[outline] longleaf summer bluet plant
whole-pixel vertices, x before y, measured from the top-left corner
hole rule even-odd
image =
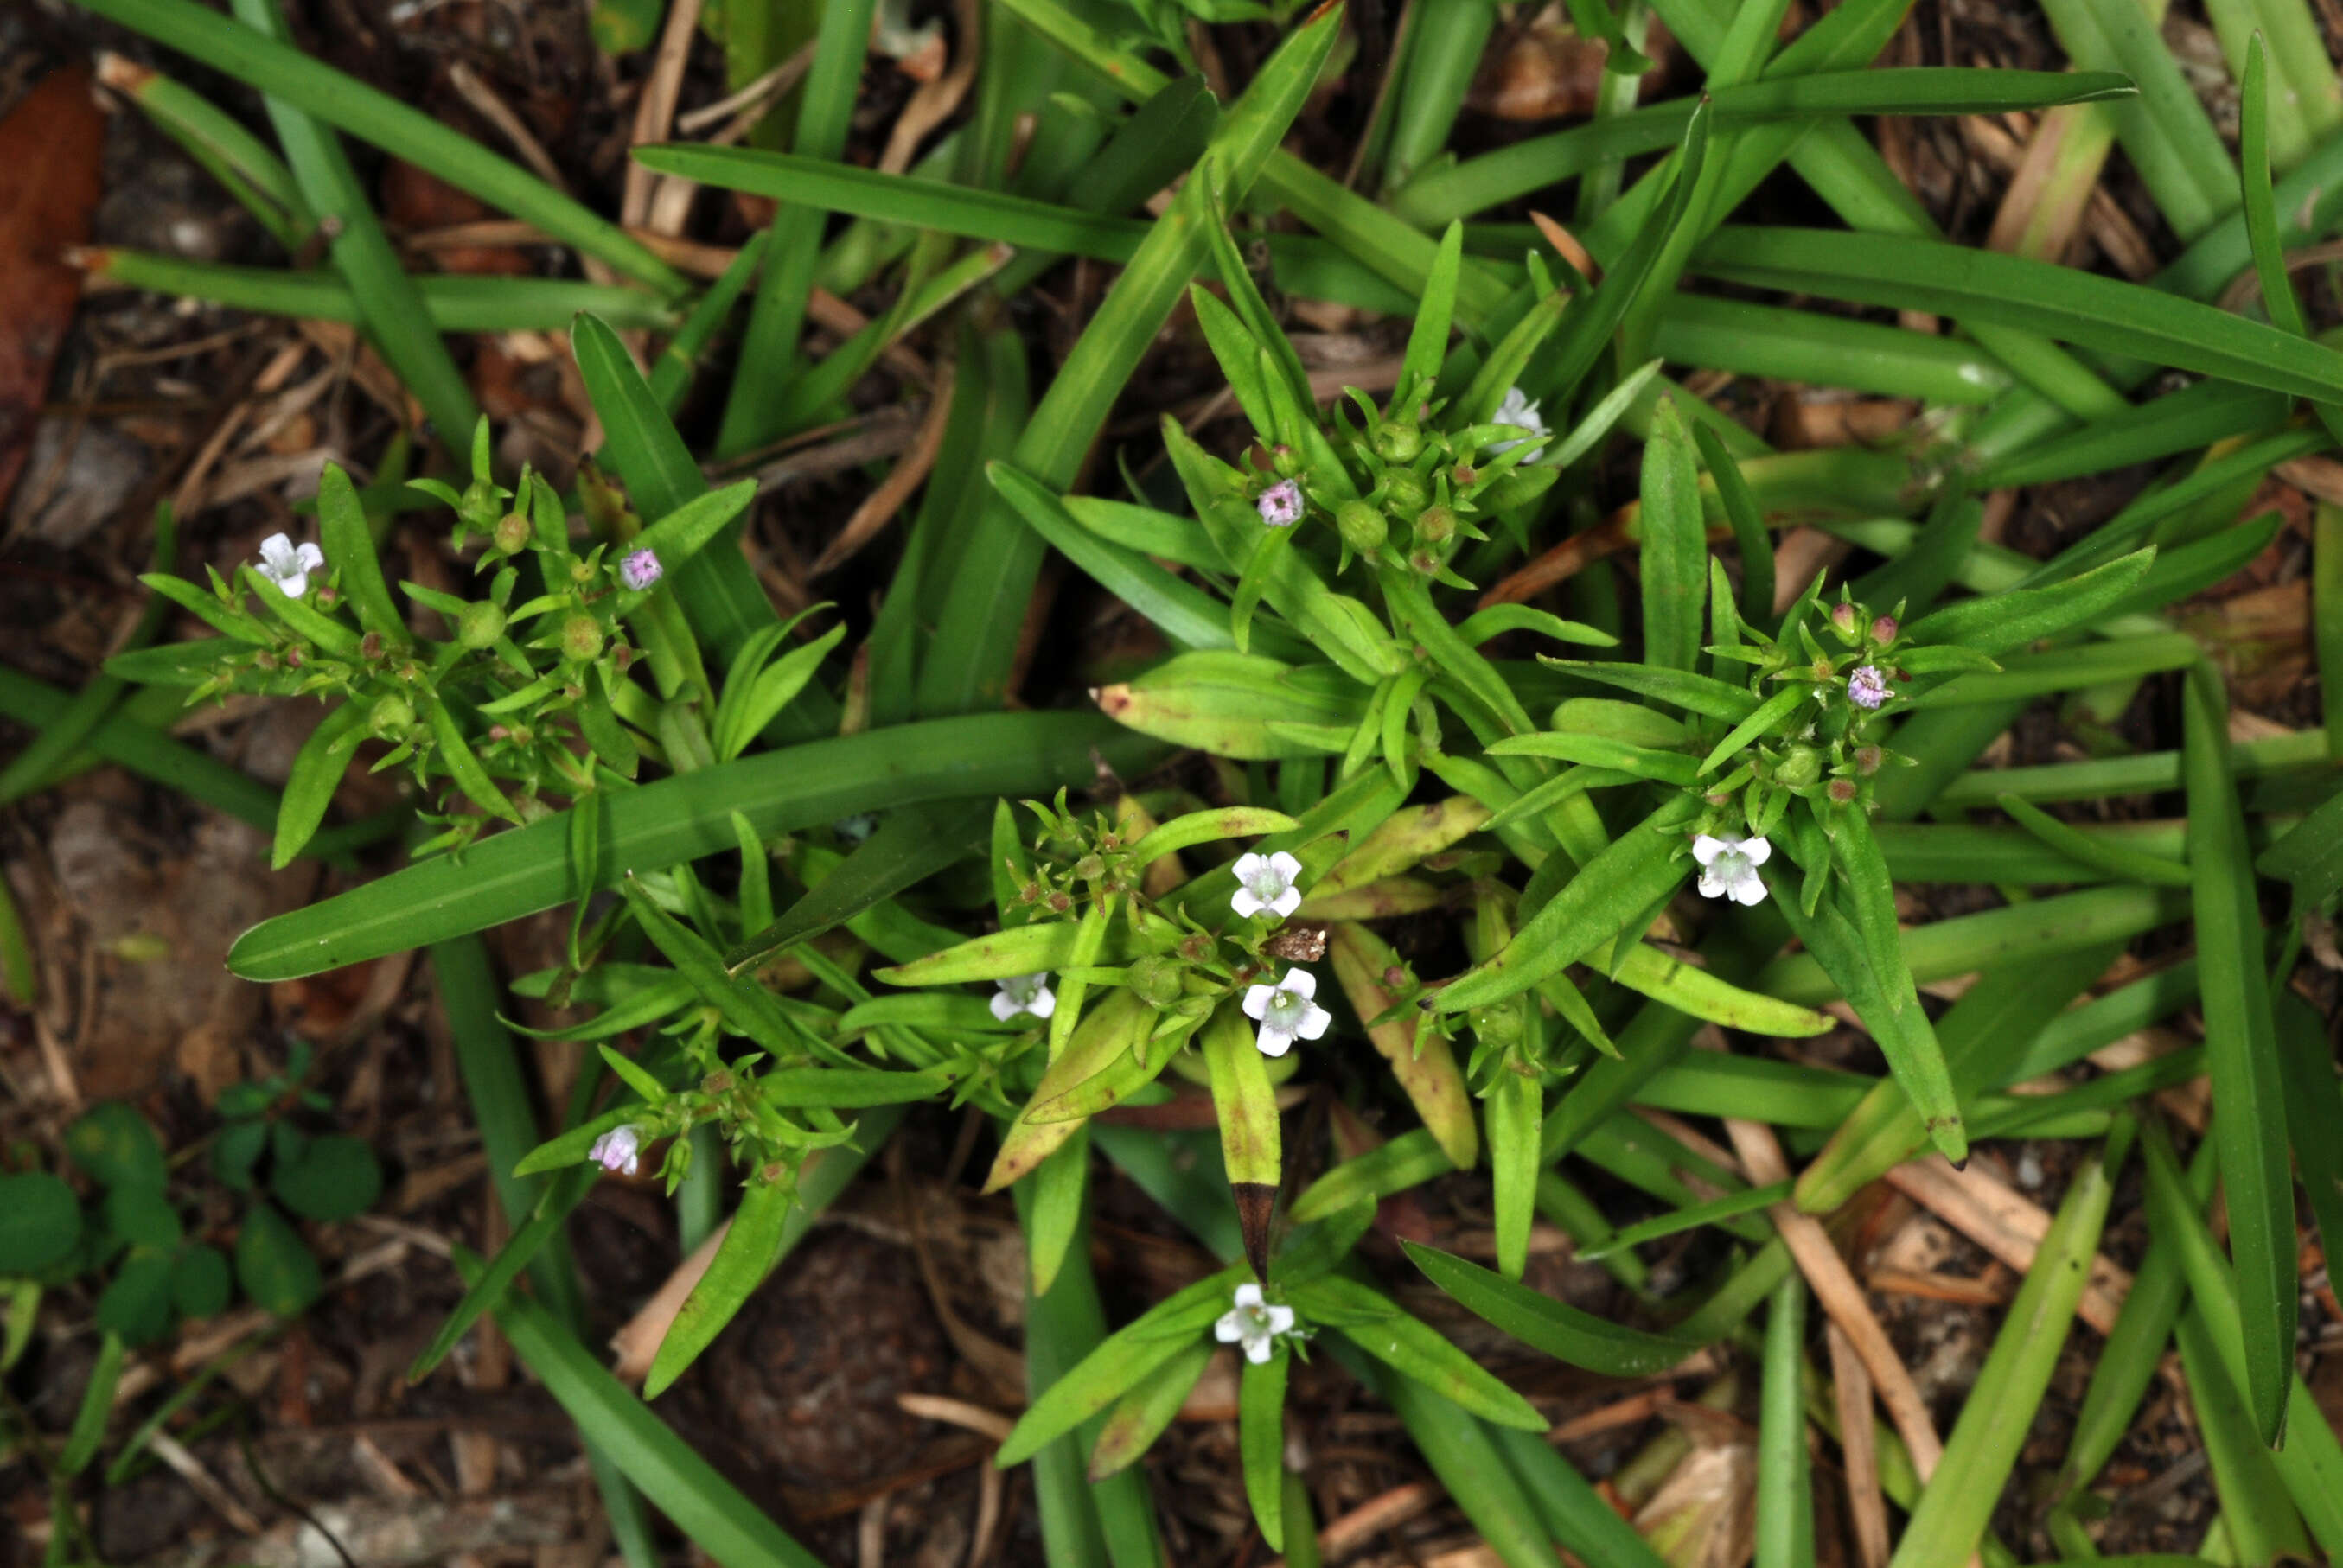
[[[1383,1201],[1455,1171],[1486,1172],[1489,1268],[1411,1241],[1404,1255],[1434,1285],[1541,1353],[1612,1376],[1644,1377],[1772,1331],[1764,1342],[1764,1568],[1812,1555],[1805,1295],[1777,1231],[1787,1206],[1828,1214],[1903,1160],[2021,1133],[2104,1141],[2018,1300],[2046,1350],[2012,1322],[1988,1382],[2030,1420],[2077,1302],[2060,1271],[2090,1257],[2134,1141],[2131,1104],[2187,1075],[2266,1115],[2217,1118],[2226,1255],[2201,1220],[2208,1189],[2142,1134],[2168,1250],[2119,1332],[2150,1367],[2177,1332],[2193,1378],[2218,1366],[2242,1392],[2216,1419],[2267,1443],[2301,1402],[2292,1365],[2291,1151],[2323,1220],[2339,1120],[2322,1045],[2271,998],[2342,890],[2330,744],[2308,735],[2230,743],[2201,640],[2158,613],[2246,565],[2282,531],[2235,508],[2276,467],[2327,446],[2343,363],[2289,309],[2286,247],[2328,227],[2340,154],[2313,146],[2322,92],[2288,93],[2273,181],[2263,66],[2240,60],[2248,141],[2236,193],[2224,151],[2135,19],[2111,45],[2053,6],[2075,73],[1869,69],[1904,8],[1851,0],[1777,48],[1781,8],[1663,0],[1651,8],[1708,77],[1700,97],[1636,106],[1644,9],[1569,8],[1610,40],[1607,113],[1577,128],[1463,160],[1438,153],[1481,42],[1416,26],[1362,150],[1373,179],[1337,180],[1283,149],[1333,47],[1339,10],[1307,18],[1223,106],[1198,80],[1165,78],[1202,25],[1259,19],[1252,6],[1153,4],[1079,16],[1049,0],[1001,0],[1021,59],[1070,74],[980,85],[963,141],[906,179],[836,157],[852,108],[868,16],[830,6],[796,152],[683,146],[639,149],[639,162],[852,221],[789,232],[698,298],[574,205],[532,201],[538,222],[659,295],[535,292],[500,278],[417,291],[439,314],[482,328],[542,327],[555,303],[608,439],[572,494],[496,471],[484,424],[464,484],[419,481],[478,586],[465,595],[387,580],[377,542],[390,504],[328,471],[313,539],[291,531],[201,585],[157,574],[156,588],[216,638],[128,654],[116,672],[190,692],[318,700],[327,707],[277,806],[277,859],[311,844],[353,767],[405,769],[426,821],[411,865],[269,922],[231,962],[257,980],[430,944],[451,973],[484,927],[558,907],[571,910],[561,960],[512,982],[518,996],[584,1010],[545,1031],[580,1050],[587,1087],[546,1139],[517,1096],[493,1105],[515,1239],[496,1260],[459,1259],[467,1293],[417,1375],[485,1312],[639,1486],[724,1561],[797,1561],[768,1520],[673,1452],[678,1443],[576,1341],[573,1322],[511,1292],[597,1180],[662,1184],[711,1219],[711,1183],[734,1204],[712,1261],[675,1317],[643,1392],[672,1384],[916,1106],[990,1119],[984,1188],[1012,1196],[1026,1243],[1029,1402],[996,1458],[1028,1461],[1052,1563],[1160,1561],[1155,1518],[1131,1473],[1221,1353],[1238,1367],[1237,1462],[1262,1539],[1305,1561],[1311,1500],[1288,1470],[1288,1387],[1297,1360],[1331,1363],[1397,1412],[1434,1473],[1507,1563],[1648,1562],[1652,1548],[1544,1441],[1544,1412],[1403,1303]],[[756,288],[745,367],[719,447],[814,424],[912,325],[949,310],[964,325],[926,498],[868,625],[858,612],[817,637],[773,614],[733,538],[753,485],[713,488],[673,419],[699,353]],[[1892,113],[2106,112],[2189,250],[2151,287],[1944,241],[1847,117]],[[1048,549],[1150,624],[1165,649],[1000,712]],[[1215,1254],[1219,1266],[1110,1332],[1090,1275],[1094,1173],[1111,1165]],[[1803,380],[1930,404],[1896,443],[1776,454],[1680,370]],[[1911,1563],[2003,1559],[1987,1526],[2024,1432],[1984,1410],[1956,1426],[1934,1493],[1890,1462],[1881,1482],[1909,1518]],[[2048,695],[2097,711],[2160,678],[2186,683],[2173,749],[2004,769],[1972,768],[2027,701]],[[2211,449],[2060,554],[2035,560],[1982,530],[1981,495]],[[1184,303],[1245,428],[1168,417],[1073,488],[1118,394]],[[232,38],[164,0],[103,0],[354,136],[408,123],[374,98],[339,96],[287,46]],[[1277,294],[1304,292],[1407,324],[1396,374],[1322,402]],[[1072,254],[1124,268],[1045,388],[999,298]],[[2302,1514],[2214,1543],[2343,1544],[2328,1483],[2343,1460],[2314,1433],[2257,1486]],[[901,266],[901,303],[809,367],[769,338],[800,321],[811,278],[842,292]],[[2046,1097],[2011,1086],[2060,1070],[2202,998],[2207,1039]],[[2062,1552],[2138,1397],[2127,1371],[2094,1388],[2054,1527]],[[1579,1311],[1532,1287],[1541,1221],[1600,1261],[1633,1324]],[[1738,1170],[1639,1111],[1763,1122],[1805,1168],[1781,1181]],[[1694,1049],[1716,1027],[1808,1040],[1853,1017],[1887,1071]],[[1879,560],[1775,595],[1775,529],[1809,522]],[[1731,226],[1724,220],[1778,166],[1854,230]],[[1941,337],[1678,286],[1686,278],[1936,315],[1958,323]],[[2131,939],[2193,920],[2203,950],[2077,1005]],[[2044,806],[2126,794],[2183,793],[2199,823],[2076,824]],[[1725,1261],[1694,1289],[1663,1291],[1634,1249],[1659,1237],[1713,1231]],[[1907,925],[1899,890],[1941,880],[2004,890],[2005,908]],[[1579,176],[1582,213],[1534,229],[1479,222],[1500,205]],[[415,155],[468,189],[528,176],[449,136]],[[108,264],[190,289],[262,291],[218,270],[116,255]],[[2273,977],[2253,879],[2258,867],[2297,900]],[[1616,1231],[1581,1167],[1663,1206]],[[374,322],[358,277],[304,276],[305,297]],[[681,325],[650,377],[612,330]],[[468,995],[475,1050],[508,1047],[483,983]],[[2157,368],[2204,377],[2167,397],[2133,402]],[[2215,307],[2248,266],[2269,308]],[[1949,1008],[1922,988],[1983,973]]]

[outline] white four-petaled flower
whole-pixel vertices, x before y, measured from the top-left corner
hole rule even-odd
[[[1876,709],[1893,694],[1887,687],[1882,673],[1875,666],[1865,665],[1853,669],[1848,676],[1848,698],[1853,704],[1865,709]]]
[[[1272,1357],[1273,1340],[1294,1332],[1296,1314],[1292,1307],[1265,1302],[1261,1285],[1250,1282],[1235,1286],[1232,1307],[1215,1322],[1215,1337],[1221,1343],[1241,1343],[1247,1361],[1256,1364],[1264,1363]]]
[[[634,1176],[639,1171],[640,1140],[637,1130],[631,1125],[622,1125],[601,1134],[589,1150],[588,1160],[610,1172]]]
[[[1518,387],[1510,387],[1493,416],[1492,423],[1521,427],[1531,431],[1537,439],[1523,461],[1534,461],[1542,451],[1549,429],[1543,420],[1538,401],[1526,397]],[[1498,456],[1524,444],[1520,438],[1491,442],[1484,450],[1491,456]]]
[[[635,592],[647,589],[661,579],[664,568],[656,552],[649,548],[642,548],[628,553],[619,563],[618,574],[625,588]]]
[[[999,988],[990,1005],[994,1017],[1004,1023],[1018,1014],[1027,1014],[1038,1020],[1047,1020],[1052,1015],[1055,1006],[1054,993],[1047,984],[1048,976],[1045,972],[1004,978],[997,982]]]
[[[1772,847],[1763,837],[1746,839],[1700,835],[1694,839],[1693,854],[1703,869],[1698,890],[1706,898],[1726,897],[1742,905],[1756,905],[1766,897],[1766,888],[1756,869],[1769,859]]]
[[[1244,1013],[1260,1023],[1256,1043],[1264,1055],[1282,1057],[1297,1039],[1315,1040],[1322,1036],[1332,1022],[1332,1015],[1314,1003],[1315,976],[1305,970],[1291,969],[1275,985],[1257,984],[1248,988],[1242,1003]]]
[[[309,573],[322,571],[327,562],[318,544],[305,541],[297,548],[288,536],[280,532],[265,539],[260,547],[259,573],[290,598],[300,598],[306,593]]]
[[[1258,498],[1257,509],[1264,523],[1273,527],[1290,527],[1300,520],[1303,508],[1302,493],[1293,480],[1284,479],[1272,486]]]
[[[1303,867],[1292,854],[1280,850],[1266,856],[1256,853],[1242,854],[1232,867],[1239,886],[1232,896],[1232,908],[1242,917],[1250,917],[1266,910],[1282,919],[1290,916],[1302,901],[1302,895],[1295,883]]]

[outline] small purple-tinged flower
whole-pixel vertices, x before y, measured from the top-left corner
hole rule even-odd
[[[642,591],[658,583],[663,576],[664,568],[656,553],[648,548],[628,553],[619,563],[618,575],[623,584],[628,590]]]
[[[1899,623],[1893,616],[1882,615],[1875,618],[1872,625],[1871,637],[1874,642],[1884,647],[1894,642],[1899,632]]]
[[[1291,527],[1302,518],[1303,508],[1302,498],[1298,486],[1292,479],[1284,479],[1272,487],[1260,497],[1256,504],[1263,523],[1272,527]]]
[[[1865,709],[1876,709],[1893,694],[1887,687],[1882,673],[1875,666],[1865,665],[1855,668],[1848,675],[1848,699],[1856,706]]]
[[[640,1141],[637,1129],[631,1125],[622,1125],[601,1135],[589,1149],[588,1161],[598,1164],[608,1172],[634,1176],[639,1172]]]

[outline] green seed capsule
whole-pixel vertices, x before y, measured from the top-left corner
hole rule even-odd
[[[1413,462],[1423,449],[1423,441],[1421,430],[1411,422],[1386,422],[1376,428],[1373,440],[1377,454],[1387,462],[1403,464]]]
[[[1353,550],[1363,554],[1372,554],[1382,548],[1387,538],[1388,526],[1382,513],[1363,500],[1353,499],[1342,503],[1336,513],[1336,524],[1342,538]]]
[[[369,730],[374,737],[386,740],[397,740],[406,737],[415,723],[415,713],[411,704],[399,695],[392,694],[380,698],[369,710],[367,720]]]
[[[1180,1000],[1182,993],[1182,967],[1177,960],[1161,954],[1139,959],[1128,968],[1126,982],[1129,989],[1151,1006],[1160,1009],[1168,1008]]]
[[[592,661],[601,654],[607,636],[600,623],[588,614],[574,614],[563,622],[560,632],[560,647],[565,657],[579,662]]]
[[[468,606],[458,618],[458,640],[468,649],[479,650],[490,648],[502,637],[506,627],[506,617],[502,609],[493,602],[478,602]]]

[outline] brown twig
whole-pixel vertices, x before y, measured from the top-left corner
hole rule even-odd
[[[859,507],[808,568],[807,579],[818,578],[845,563],[880,532],[928,477],[938,457],[950,415],[955,370],[948,361],[940,368],[938,384],[910,446],[885,478]]]
[[[1870,1373],[1923,1483],[1932,1474],[1942,1454],[1942,1444],[1924,1401],[1856,1282],[1817,1220],[1784,1201],[1768,1210],[1778,1231],[1827,1314],[1844,1332]],[[1752,1182],[1762,1186],[1788,1179],[1791,1173],[1771,1127],[1730,1117],[1724,1123]]]
[[[1835,1320],[1825,1323],[1826,1342],[1832,1370],[1846,1482],[1861,1568],[1885,1568],[1889,1559],[1888,1520],[1878,1471],[1872,1382],[1860,1357]]]

